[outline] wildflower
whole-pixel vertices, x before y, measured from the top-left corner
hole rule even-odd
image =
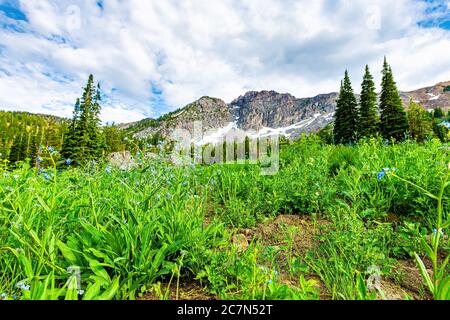
[[[45,172],[42,170],[40,172],[45,179],[47,180],[51,180],[51,179],[50,175]]]
[[[268,270],[268,268],[267,267],[263,265],[257,264],[257,267],[260,267],[258,268],[265,272],[269,271]]]
[[[55,151],[56,150],[52,147],[50,145],[47,149],[50,153],[54,153]]]
[[[80,295],[80,296],[84,294],[85,291],[81,289],[79,290],[78,291],[78,295]]]
[[[268,284],[272,283],[273,282],[272,278],[270,278],[265,282]]]
[[[377,178],[380,182],[382,179],[386,174],[384,170],[380,171],[377,175]]]
[[[439,227],[439,232],[443,237],[444,233],[443,230],[440,228]],[[437,233],[437,229],[435,228],[432,230],[433,234],[436,234]]]
[[[166,194],[166,198],[171,200],[173,198],[170,192]]]
[[[439,124],[437,125],[440,126],[444,126],[449,129],[450,129],[450,122],[449,122],[445,120]]]
[[[12,222],[13,227],[17,228],[21,228],[22,226],[23,225],[17,222]]]
[[[380,180],[390,172],[398,170],[395,168],[383,168],[377,175],[378,180]]]
[[[28,291],[30,290],[30,285],[27,285],[25,281],[22,281],[18,283],[17,282],[16,287],[17,287],[23,290]]]
[[[184,256],[188,253],[187,252],[183,250],[179,253],[183,256]]]
[[[38,155],[36,158],[36,162],[37,162],[39,166],[41,162],[41,159]]]
[[[105,168],[105,172],[108,174],[111,174],[111,170],[112,171],[110,166],[108,166]]]
[[[1,293],[0,296],[2,300],[6,300],[7,298],[7,297],[6,293]]]
[[[12,177],[15,179],[18,179],[20,176],[16,174]]]
[[[73,162],[73,160],[69,158],[65,160],[65,164],[67,165],[71,165]]]

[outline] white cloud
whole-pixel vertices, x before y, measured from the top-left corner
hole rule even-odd
[[[107,97],[103,114],[104,121],[127,122],[168,111],[150,102],[156,98],[152,92],[152,83],[162,90],[164,100],[170,109],[178,108],[204,95],[216,96],[228,102],[249,90],[272,89],[301,97],[336,91],[344,70],[348,67],[357,91],[364,66],[368,62],[378,81],[383,55],[389,56],[400,89],[410,89],[450,79],[450,32],[436,28],[420,29],[416,23],[422,19],[426,3],[413,0],[351,1],[345,0],[299,1],[253,0],[243,1],[233,0],[149,1],[131,0],[127,1],[113,0],[104,1],[104,11],[99,8],[94,0],[76,1],[20,0],[20,4],[29,22],[18,22],[0,14],[0,21],[23,28],[25,33],[0,28],[0,105],[5,108],[70,116],[75,97],[79,95],[89,73],[93,73],[101,83]],[[79,8],[79,19],[77,10],[72,10],[75,3]]]

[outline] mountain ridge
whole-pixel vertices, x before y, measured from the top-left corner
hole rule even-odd
[[[128,135],[138,138],[144,138],[148,136],[158,134],[164,137],[168,137],[176,127],[192,131],[194,122],[201,121],[204,131],[208,131],[207,135],[218,138],[231,130],[241,129],[250,135],[257,136],[275,134],[285,135],[290,138],[296,138],[302,133],[308,133],[320,130],[333,121],[333,117],[336,106],[337,92],[323,93],[312,97],[298,98],[289,93],[279,93],[273,90],[263,90],[259,91],[248,91],[228,103],[218,98],[205,96],[183,107],[157,118],[148,118],[134,122],[117,125]],[[434,85],[410,91],[399,91],[405,108],[409,107],[410,100],[420,104],[430,112],[439,107],[446,111],[450,111],[450,81],[443,81]],[[35,114],[46,117],[63,120],[69,119],[41,114]],[[203,141],[213,142],[207,136]]]
[[[273,134],[279,134],[292,138],[296,138],[302,133],[308,133],[320,130],[333,121],[333,117],[336,106],[337,92],[319,94],[313,97],[297,98],[289,93],[279,93],[273,90],[264,90],[260,91],[249,91],[228,103],[218,98],[204,96],[182,108],[156,119],[141,120],[149,122],[149,126],[136,128],[128,124],[122,127],[135,137],[140,138],[155,134],[159,134],[165,137],[169,136],[174,128],[180,128],[192,131],[194,121],[202,121],[203,131],[208,131],[208,135],[217,138],[221,136],[217,132],[223,135],[232,130],[240,129],[251,135],[261,136]],[[399,91],[405,108],[409,106],[410,99],[420,104],[429,111],[439,107],[446,111],[450,109],[450,81],[444,81],[432,86],[410,91]],[[202,142],[212,142],[211,139],[203,139]],[[358,100],[360,95],[355,94]]]

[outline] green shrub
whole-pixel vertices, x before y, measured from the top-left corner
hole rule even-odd
[[[338,174],[339,170],[344,170],[353,165],[356,161],[357,154],[356,150],[352,147],[337,145],[333,151],[330,155],[328,160],[329,166],[329,175],[334,176]]]

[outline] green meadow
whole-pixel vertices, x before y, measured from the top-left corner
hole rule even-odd
[[[58,150],[46,150],[39,159],[48,166],[40,170],[24,162],[12,170],[4,164],[0,172],[0,298],[9,300],[48,299],[276,299],[449,299],[448,234],[450,148],[436,139],[420,144],[408,141],[388,145],[380,139],[365,139],[352,146],[325,145],[315,134],[295,142],[281,143],[279,173],[269,176],[262,175],[259,165],[243,164],[228,164],[176,166],[165,160],[164,150],[151,150],[163,156],[153,158],[145,157],[146,149],[137,154],[137,166],[128,170],[121,170],[106,163],[93,163],[78,167],[66,164],[64,169],[57,162]]]

